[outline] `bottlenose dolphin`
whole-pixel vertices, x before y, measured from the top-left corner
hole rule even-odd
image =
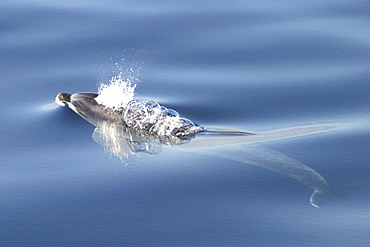
[[[197,126],[186,129],[186,135],[181,132],[177,132],[172,135],[163,138],[156,133],[130,128],[123,119],[125,109],[117,110],[110,110],[95,100],[98,94],[92,93],[76,93],[71,95],[67,93],[59,93],[56,97],[55,101],[61,105],[66,104],[76,113],[96,127],[93,135],[93,139],[122,160],[132,154],[143,152],[154,154],[161,152],[163,143],[169,146],[176,146],[177,149],[186,151],[195,152],[217,156],[264,168],[287,176],[301,183],[306,185],[314,190],[310,198],[311,205],[318,208],[318,199],[321,195],[329,193],[329,187],[324,177],[309,167],[300,162],[278,152],[259,146],[247,144],[253,142],[259,142],[270,140],[286,138],[316,133],[330,130],[336,127],[332,124],[313,125],[262,133],[258,135],[240,131],[209,131]],[[213,134],[212,138],[204,138],[210,134]],[[185,143],[187,145],[175,145]],[[217,135],[224,135],[218,138]]]

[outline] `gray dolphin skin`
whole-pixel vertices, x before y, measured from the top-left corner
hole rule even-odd
[[[76,93],[71,95],[67,93],[60,93],[56,96],[55,101],[60,105],[64,105],[65,102],[69,107],[71,109],[76,113],[96,127],[99,121],[116,121],[120,120],[122,113],[116,112],[110,112],[106,110],[104,106],[97,103],[95,99],[99,94],[93,93]]]
[[[314,190],[310,198],[311,205],[317,208],[322,195],[329,193],[329,187],[324,177],[314,170],[298,161],[280,153],[260,146],[251,142],[260,142],[268,140],[280,139],[322,132],[335,128],[335,125],[322,125],[301,127],[288,130],[283,130],[255,135],[247,132],[231,131],[208,131],[201,128],[197,128],[192,138],[187,139],[195,139],[184,145],[175,145],[175,149],[220,157],[256,166],[282,174],[291,178],[313,189]],[[128,153],[127,148],[132,153],[143,152],[143,150],[148,153],[160,153],[162,144],[168,144],[168,142],[158,141],[154,138],[142,133],[136,134],[126,125],[122,119],[122,111],[113,111],[107,110],[105,106],[97,103],[95,99],[98,95],[94,93],[76,93],[71,95],[67,93],[59,93],[56,97],[55,102],[61,105],[67,104],[73,111],[92,124],[97,127],[94,132],[93,138],[97,142],[104,145],[108,149],[115,149],[111,152],[122,160]],[[103,133],[109,127],[109,136]],[[217,137],[219,134],[224,136]]]

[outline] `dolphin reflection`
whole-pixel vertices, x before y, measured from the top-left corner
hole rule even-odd
[[[173,146],[180,150],[201,153],[221,157],[264,168],[282,174],[310,187],[314,190],[310,198],[311,205],[318,208],[320,197],[324,194],[329,193],[329,187],[324,177],[314,170],[298,161],[280,153],[257,145],[252,143],[287,138],[323,132],[336,128],[331,124],[312,125],[261,133],[257,135],[245,132],[221,131],[209,131],[195,125],[189,120],[179,118],[175,111],[158,107],[153,100],[144,104],[148,105],[144,109],[139,101],[133,101],[127,104],[127,109],[115,110],[109,110],[94,99],[99,95],[92,93],[77,93],[72,95],[65,93],[59,93],[56,97],[56,102],[61,105],[66,104],[76,113],[96,127],[92,136],[94,141],[104,146],[105,150],[118,157],[123,162],[128,158],[136,155],[141,152],[152,154],[157,154],[161,152],[163,146]],[[149,109],[161,109],[157,115],[157,119],[148,119]],[[176,119],[171,123],[173,127],[169,131],[165,125]]]

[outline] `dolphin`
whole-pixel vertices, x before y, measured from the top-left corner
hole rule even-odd
[[[221,157],[240,162],[256,166],[282,174],[291,178],[313,189],[313,192],[310,198],[310,204],[318,209],[322,195],[330,193],[329,186],[325,178],[313,169],[302,163],[278,152],[249,143],[269,141],[324,132],[337,128],[334,124],[323,124],[303,126],[289,129],[276,130],[271,132],[267,132],[256,135],[248,132],[238,131],[215,131],[209,130],[199,127],[194,128],[190,138],[185,138],[185,142],[178,137],[171,139],[161,139],[157,136],[151,136],[147,131],[135,130],[126,125],[122,118],[124,109],[112,111],[108,109],[103,105],[98,103],[95,99],[99,94],[93,93],[77,93],[73,94],[63,93],[59,93],[55,99],[56,103],[62,105],[66,104],[76,113],[96,127],[93,135],[93,139],[102,145],[113,154],[123,160],[133,154],[140,152],[155,154],[162,151],[162,145],[174,146],[180,150],[205,154]],[[185,145],[175,145],[185,143]]]

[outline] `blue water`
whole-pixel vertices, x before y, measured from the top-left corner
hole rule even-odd
[[[0,62],[1,93],[0,218],[0,246],[370,246],[370,212],[369,121],[370,91],[370,3],[366,1],[203,1],[93,1],[14,1],[0,3]],[[91,137],[94,127],[66,107],[46,108],[59,92],[96,92],[99,84],[120,71],[133,69],[132,75],[139,80],[136,91],[138,97],[154,99],[202,126],[221,129],[233,129],[254,132],[324,122],[344,122],[350,127],[331,132],[297,138],[266,142],[261,145],[287,155],[311,167],[323,175],[333,189],[345,193],[318,209],[308,203],[311,189],[285,176],[260,168],[217,157],[183,152],[170,148],[157,155],[142,155],[137,165],[124,165],[118,158],[109,156]]]

